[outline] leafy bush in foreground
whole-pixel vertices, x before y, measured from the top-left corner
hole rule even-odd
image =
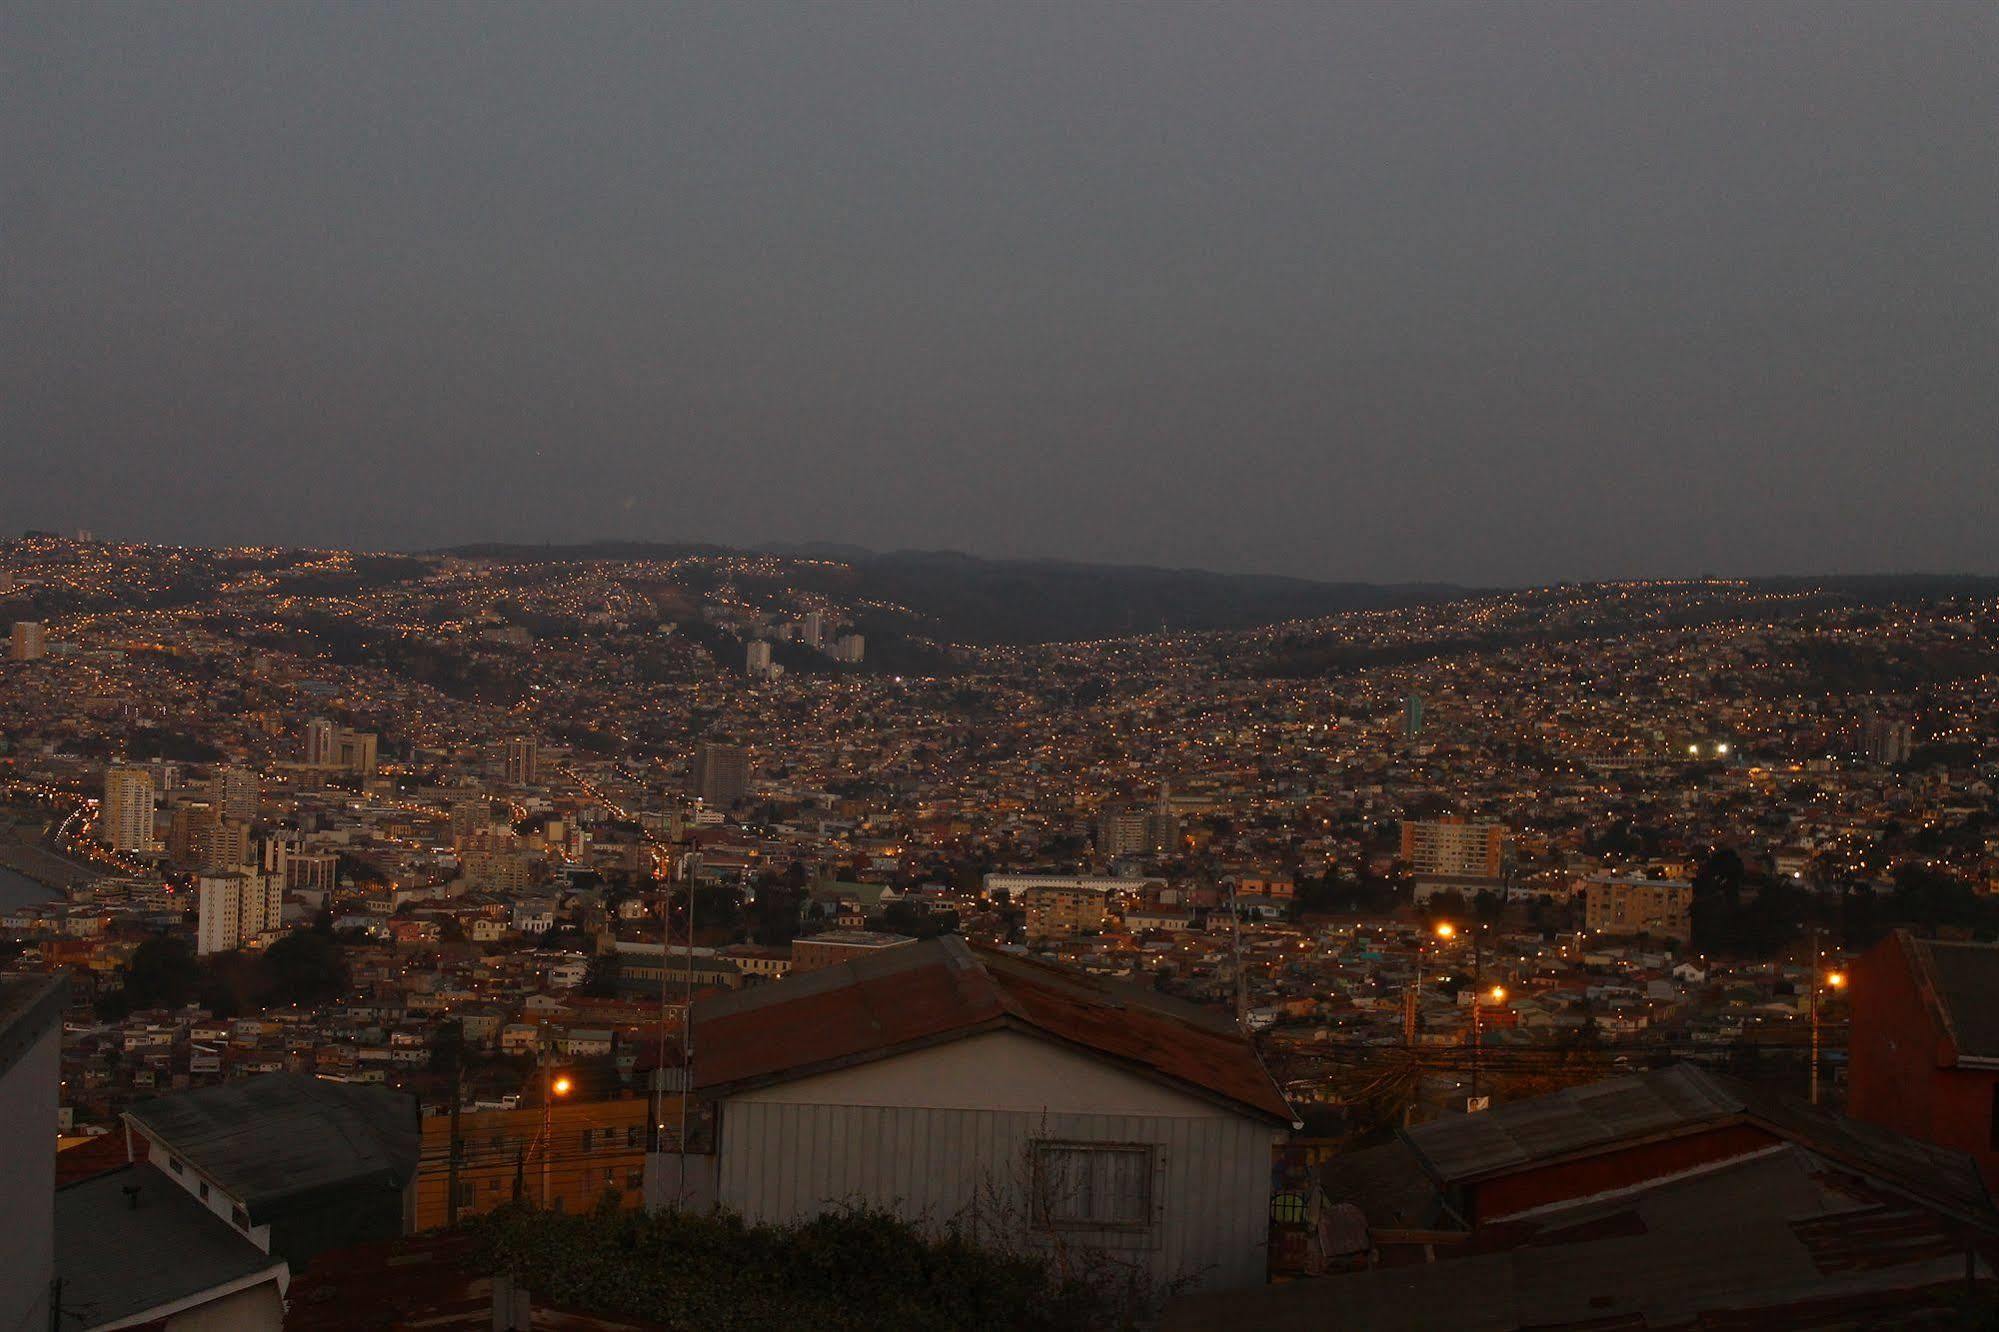
[[[626,1211],[611,1205],[573,1217],[513,1205],[471,1222],[484,1268],[512,1273],[538,1301],[580,1311],[654,1322],[669,1328],[729,1330],[805,1326],[817,1332],[911,1329],[1022,1329],[1026,1332],[1068,1332],[1129,1324],[1114,1295],[1082,1280],[1057,1280],[1039,1257],[985,1250],[956,1235],[933,1239],[889,1213],[857,1207],[791,1226],[750,1225],[732,1214]]]

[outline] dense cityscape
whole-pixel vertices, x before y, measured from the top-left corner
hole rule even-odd
[[[5,0],[0,34],[0,1332],[1862,1332],[1999,1330],[1999,144],[1999,6],[1988,0],[1562,0],[333,2]]]
[[[444,1233],[514,1205],[584,1214],[697,1199],[778,1215],[715,1179],[719,1114],[742,1066],[820,1068],[807,1028],[857,1018],[777,1013],[916,973],[937,948],[1008,987],[1063,984],[1099,1012],[1060,1040],[1242,1102],[1281,1107],[1269,1178],[1252,1201],[1256,1279],[1370,1271],[1395,1247],[1357,1163],[1421,1133],[1622,1079],[1694,1075],[1909,1130],[1852,1059],[1854,963],[1911,936],[1990,940],[1999,925],[1999,588],[1973,580],[1619,583],[1412,596],[1404,603],[1240,630],[1177,631],[1077,642],[981,642],[921,607],[841,595],[837,560],[737,552],[640,557],[176,548],[34,534],[0,545],[0,617],[13,625],[0,700],[5,965],[14,989],[60,979],[61,1172],[127,1160],[130,1129],[165,1107],[284,1079],[391,1094],[413,1108],[402,1234]],[[1091,1030],[1137,1001],[1182,1023],[1135,1055]],[[1926,1134],[1999,1167],[1986,1141],[1953,1142],[1939,1117]],[[1341,1206],[1380,1233],[1342,1240]]]

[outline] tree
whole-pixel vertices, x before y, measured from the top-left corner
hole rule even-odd
[[[244,1013],[254,1013],[265,1006],[271,989],[268,970],[261,959],[236,949],[214,954],[202,960],[203,979],[199,991],[200,1004],[219,1017],[229,1017]]]
[[[291,932],[271,945],[263,957],[270,987],[271,1005],[293,1004],[312,1006],[342,997],[349,992],[351,981],[342,944],[336,939],[311,930]]]
[[[201,969],[192,951],[185,942],[167,935],[156,935],[141,943],[124,969],[122,993],[126,1010],[150,1007],[177,1007],[191,1001],[202,981]]]
[[[581,993],[587,996],[599,998],[615,998],[618,994],[619,959],[616,954],[599,954],[592,957],[587,967],[584,979],[579,988]]]

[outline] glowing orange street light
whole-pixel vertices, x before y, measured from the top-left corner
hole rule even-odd
[[[1847,978],[1844,972],[1835,970],[1829,973],[1826,978],[1826,983],[1829,988],[1837,990],[1845,986]]]
[[[1438,923],[1435,927],[1435,933],[1438,938],[1447,940],[1455,937],[1456,929],[1449,921]]]
[[[552,1082],[551,1089],[554,1095],[565,1096],[572,1090],[573,1084],[570,1078],[566,1076],[559,1076]]]
[[[1490,989],[1489,996],[1494,1004],[1504,1003],[1507,997],[1507,991],[1504,986],[1495,985]]]

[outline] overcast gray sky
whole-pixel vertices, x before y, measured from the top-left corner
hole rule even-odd
[[[152,539],[421,547],[484,539],[827,540],[1385,580],[1535,581],[1565,577],[1999,568],[1999,5],[1751,0],[1722,3],[1131,3],[159,4],[7,1],[0,27],[0,532],[41,525]]]

